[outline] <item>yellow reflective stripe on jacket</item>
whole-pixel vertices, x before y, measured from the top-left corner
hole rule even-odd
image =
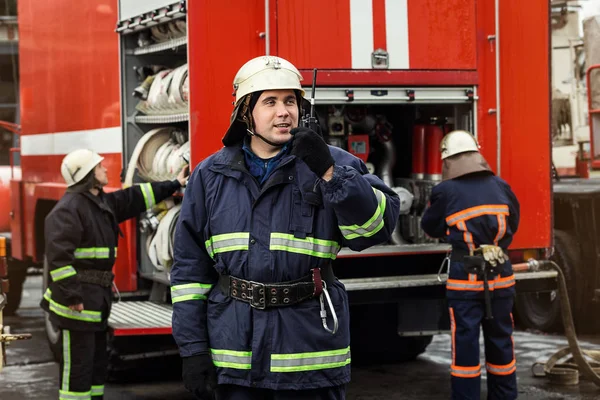
[[[84,310],[80,312],[69,309],[68,307],[60,304],[52,300],[52,293],[49,287],[44,294],[44,298],[49,302],[49,306],[50,310],[56,314],[65,318],[82,321],[89,322],[102,322],[102,316],[100,311],[96,311]]]
[[[69,391],[59,390],[59,400],[90,400],[91,398],[91,391],[85,392],[73,392]]]
[[[143,195],[145,201],[146,209],[148,209],[152,207],[156,204],[155,198],[152,187],[150,183],[145,183],[139,185]]]
[[[249,232],[235,232],[233,233],[221,234],[210,237],[205,243],[207,251],[212,259],[216,254],[226,252],[240,250],[248,250],[248,243],[250,235]]]
[[[104,385],[95,385],[91,387],[91,395],[92,397],[97,396],[103,396],[104,394]]]
[[[271,234],[269,249],[272,251],[277,250],[308,255],[321,258],[335,259],[340,249],[340,245],[337,242],[328,240],[313,238],[315,237],[297,238],[292,234],[280,233],[275,232]]]
[[[191,283],[189,284],[175,285],[171,287],[171,293],[172,303],[191,300],[206,300],[207,296],[211,289],[213,285],[211,284]]]
[[[372,188],[375,193],[378,202],[378,206],[372,217],[362,225],[339,226],[340,229],[344,237],[348,240],[354,239],[358,237],[369,237],[374,235],[382,229],[384,225],[384,216],[386,205],[386,196],[380,191],[378,189]]]
[[[214,365],[221,368],[227,368],[248,370],[252,369],[251,368],[252,351],[238,351],[215,349],[210,349],[213,362]]]
[[[76,270],[70,265],[69,265],[50,271],[50,273],[51,277],[54,282],[76,275]]]
[[[300,353],[282,354],[272,354],[270,372],[294,372],[318,370],[343,367],[351,363],[351,358],[350,347],[342,349],[327,351]]]
[[[105,259],[109,258],[110,252],[110,247],[92,247],[90,248],[79,248],[75,249],[74,255],[76,259]],[[115,249],[115,258],[116,256],[116,247]]]

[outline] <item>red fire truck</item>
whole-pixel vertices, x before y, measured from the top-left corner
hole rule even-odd
[[[413,196],[412,206],[400,218],[392,240],[359,253],[343,248],[334,263],[336,273],[345,284],[350,296],[353,334],[353,359],[368,351],[371,358],[406,359],[423,352],[433,335],[450,329],[445,301],[444,272],[438,273],[449,246],[425,236],[419,225],[431,188],[440,180],[439,141],[450,129],[467,129],[478,138],[482,152],[496,173],[509,182],[521,202],[522,221],[509,254],[514,261],[548,257],[553,246],[553,213],[549,121],[548,0],[451,0],[233,0],[211,1],[137,0],[38,1],[19,0],[21,133],[20,142],[21,178],[11,180],[12,259],[42,264],[44,260],[44,218],[66,190],[59,171],[61,160],[69,151],[86,146],[104,155],[112,190],[131,184],[171,177],[176,165],[189,156],[192,167],[220,148],[232,109],[232,80],[238,68],[249,59],[263,54],[280,55],[301,69],[309,97],[313,68],[318,68],[315,99],[316,114],[327,142],[359,155],[390,187],[408,190]],[[120,360],[166,355],[173,352],[169,287],[170,241],[183,191],[164,205],[122,225],[115,272],[116,298],[110,321],[112,343]],[[517,273],[517,289],[528,301],[555,288],[555,272]],[[55,350],[60,343],[57,331],[48,320],[48,338]]]

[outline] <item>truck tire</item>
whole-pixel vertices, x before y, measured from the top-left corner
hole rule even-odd
[[[55,361],[60,362],[62,355],[62,337],[61,330],[51,321],[50,316],[48,312],[44,311],[45,328],[47,340]],[[45,292],[49,285],[50,279],[49,266],[46,258],[44,256],[43,277],[43,292]]]
[[[424,352],[433,339],[432,335],[414,336],[402,336],[398,335],[397,303],[390,304],[376,304],[351,306],[351,347],[353,363],[363,365],[383,363],[391,363],[411,361]]]
[[[4,316],[14,316],[20,305],[22,298],[23,285],[27,275],[27,265],[17,260],[9,259],[8,264],[9,289],[6,307],[4,309]]]
[[[557,290],[550,292],[539,292],[521,293],[517,295],[516,303],[517,319],[523,328],[537,330],[545,332],[558,332],[562,331],[562,323],[560,307],[560,301]],[[564,272],[569,293],[572,308],[576,317],[580,302],[576,297],[578,293],[576,271],[581,264],[578,244],[575,240],[573,235],[565,231],[555,230],[554,233],[555,253],[551,259],[557,263]]]

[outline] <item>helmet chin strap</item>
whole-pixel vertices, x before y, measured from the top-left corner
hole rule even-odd
[[[266,143],[274,147],[279,148],[281,148],[285,145],[283,144],[275,143],[267,139],[261,135],[257,133],[253,132],[249,129],[246,129],[250,136],[255,136],[257,137]]]

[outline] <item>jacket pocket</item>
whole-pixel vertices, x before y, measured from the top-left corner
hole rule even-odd
[[[292,195],[292,201],[290,213],[290,224],[289,228],[296,238],[306,238],[309,234],[313,233],[314,228],[315,206],[308,203],[303,200],[302,195],[299,189],[295,188],[294,187]]]

